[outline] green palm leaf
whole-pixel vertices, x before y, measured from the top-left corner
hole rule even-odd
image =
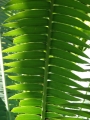
[[[16,84],[8,86],[9,89],[18,91],[18,93],[10,97],[10,99],[16,99],[20,100],[19,106],[13,108],[11,112],[19,113],[15,120],[25,120],[23,119],[30,120],[46,120],[44,119],[51,120],[82,120],[84,116],[86,118],[90,118],[90,112],[82,109],[89,109],[89,106],[81,102],[83,99],[90,100],[89,95],[82,94],[81,90],[90,91],[90,89],[82,86],[75,81],[84,81],[72,71],[85,72],[85,70],[75,63],[85,63],[89,64],[88,62],[78,57],[81,56],[87,58],[89,58],[83,51],[79,50],[77,46],[81,46],[86,48],[90,48],[90,46],[85,43],[80,39],[85,39],[86,42],[90,37],[87,32],[83,32],[84,30],[89,31],[90,28],[83,21],[90,21],[90,17],[86,14],[90,12],[90,8],[86,4],[90,3],[82,0],[69,0],[65,1],[59,0],[29,0],[31,1],[25,0],[13,0],[7,3],[5,11],[8,10],[10,11],[15,10],[19,12],[5,20],[4,26],[12,29],[9,31],[4,33],[5,36],[9,36],[13,37],[13,41],[14,45],[2,51],[9,54],[4,57],[4,60],[13,60],[13,62],[4,62],[4,66],[6,66],[9,68],[5,72],[12,81],[16,81]],[[78,118],[76,117],[78,114]]]

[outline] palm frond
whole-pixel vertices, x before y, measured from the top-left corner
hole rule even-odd
[[[87,5],[90,1],[85,2],[82,0],[69,0],[65,1],[59,0],[18,0],[13,0],[6,4],[6,10],[10,11],[15,10],[19,12],[5,20],[4,26],[12,29],[4,34],[5,36],[9,36],[13,37],[13,41],[15,45],[4,50],[3,49],[3,53],[7,53],[10,55],[5,56],[3,60],[13,60],[13,62],[5,62],[5,66],[9,67],[5,72],[9,77],[12,81],[16,81],[16,84],[7,87],[10,89],[20,91],[9,99],[16,99],[20,100],[19,105],[20,106],[12,108],[12,112],[19,113],[15,120],[46,120],[44,119],[51,120],[81,120],[84,118],[90,118],[89,103],[87,104],[82,103],[82,99],[90,100],[89,95],[82,93],[81,90],[90,91],[90,89],[80,85],[77,81],[82,81],[84,80],[77,75],[72,71],[84,72],[86,71],[75,63],[85,63],[89,64],[88,62],[78,57],[81,56],[86,58],[90,58],[76,46],[81,46],[86,48],[90,48],[90,46],[85,43],[80,39],[85,39],[86,42],[90,37],[84,30],[89,31],[90,28],[84,22],[85,20],[90,22],[90,18],[87,13],[89,13],[90,9]]]

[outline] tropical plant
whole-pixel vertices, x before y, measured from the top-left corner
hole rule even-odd
[[[4,33],[4,36],[10,36],[13,40],[13,46],[6,49],[2,52],[8,54],[3,57],[4,61],[4,66],[8,68],[5,70],[5,74],[8,74],[8,79],[16,82],[12,82],[13,85],[7,86],[10,90],[17,90],[17,94],[13,95],[8,99],[15,99],[19,102],[18,106],[13,108],[11,111],[18,114],[15,120],[81,120],[90,118],[90,113],[89,111],[90,107],[90,103],[85,104],[87,103],[81,102],[85,100],[90,100],[89,95],[83,93],[82,91],[90,92],[90,87],[87,88],[79,84],[77,81],[89,81],[89,79],[83,79],[76,75],[74,71],[82,72],[88,71],[82,68],[79,64],[90,64],[86,61],[79,57],[80,56],[87,58],[90,58],[82,51],[90,46],[85,43],[90,37],[89,33],[90,27],[84,23],[86,21],[90,21],[89,13],[90,11],[89,4],[90,6],[90,0],[31,0],[12,0],[6,4],[4,11],[12,11],[16,12],[6,20],[3,26],[7,27],[12,30]]]
[[[17,105],[17,101],[15,100],[11,100],[7,101],[8,97],[9,97],[16,93],[17,92],[8,89],[7,92],[5,86],[8,85],[14,84],[14,81],[12,84],[12,81],[7,78],[7,74],[4,75],[3,72],[3,66],[2,63],[3,65],[2,57],[1,48],[4,49],[13,45],[12,40],[12,38],[7,36],[5,37],[2,36],[3,33],[9,30],[9,28],[4,28],[2,25],[2,24],[4,21],[6,19],[13,14],[14,14],[14,12],[10,12],[10,11],[5,12],[2,10],[6,8],[4,8],[5,4],[9,1],[7,0],[0,0],[0,64],[1,62],[0,67],[0,119],[3,120],[8,120],[6,119],[10,120],[10,116],[11,116],[12,119],[13,120],[15,119],[15,114],[13,113],[7,112],[10,111],[13,107],[15,107]],[[7,54],[8,53],[4,53],[3,56],[6,56]],[[5,78],[7,81],[4,80],[4,76]],[[9,115],[8,113],[10,113],[10,115],[9,117],[8,115]],[[4,60],[5,63],[7,60]],[[8,110],[8,106],[9,108],[10,110]],[[10,60],[7,61],[10,62]],[[6,68],[4,68],[4,69],[8,69]],[[2,38],[2,42],[1,40]]]

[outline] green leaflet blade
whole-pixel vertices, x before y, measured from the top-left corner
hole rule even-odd
[[[87,65],[87,61],[84,60],[78,57],[78,56],[71,53],[62,49],[51,49],[50,51],[50,55],[54,56],[55,57],[62,58],[73,62],[80,63],[84,63],[85,64],[86,63]],[[7,55],[7,57],[8,57],[8,56]]]
[[[32,84],[26,83],[24,84],[19,84],[7,86],[7,88],[11,89],[12,90],[22,90],[25,91],[23,90],[28,91],[42,91],[43,90],[43,86],[38,84]]]
[[[73,93],[71,94],[75,93],[73,94],[77,93],[75,94],[81,93],[75,89],[68,86],[64,84],[54,82],[50,81],[48,83],[48,87],[52,89],[60,90],[61,91],[66,92],[67,89],[67,93]]]
[[[50,6],[49,2],[45,1],[28,1],[30,2],[17,3],[19,4],[15,3],[17,4],[13,4],[5,7],[7,8],[4,10],[17,10],[30,9],[46,9],[47,10]]]
[[[68,101],[64,99],[59,98],[50,96],[47,96],[47,103],[52,103],[50,104],[56,105],[54,104],[59,105],[68,104]]]
[[[53,32],[52,35],[52,39],[61,40],[62,41],[69,42],[73,44],[80,45],[81,46],[90,48],[90,46],[86,44],[86,43],[75,37],[69,34],[59,31],[60,32]]]
[[[42,101],[38,99],[32,98],[33,99],[21,100],[19,103],[19,105],[22,106],[34,106],[41,107],[42,103]]]
[[[77,0],[80,1],[82,3],[88,5],[86,4],[90,4],[90,0],[84,1],[86,0]]]
[[[57,13],[67,15],[74,17],[75,17],[79,18],[84,21],[85,20],[90,21],[90,17],[85,14],[86,13],[81,12],[76,9],[71,8],[66,6],[55,6],[54,8],[54,12]]]
[[[17,28],[18,27],[31,26],[47,26],[48,22],[48,20],[46,19],[41,19],[43,18],[39,19],[41,18],[36,18],[34,21],[33,18],[26,18],[24,19],[19,20],[16,22],[11,22],[4,24],[3,25],[3,26],[8,27]]]
[[[19,107],[16,107],[12,109],[12,112],[17,113],[21,113],[34,114],[40,114],[41,112],[41,108],[37,107],[29,106],[23,106]]]
[[[77,36],[82,38],[89,39],[90,39],[90,37],[86,34],[80,30],[75,28],[76,27],[72,27],[72,26],[60,23],[53,23],[52,28],[54,31],[59,31],[63,32]]]
[[[22,35],[14,38],[13,42],[16,44],[20,43],[33,42],[38,43],[36,42],[41,42],[44,43],[42,42],[46,43],[47,41],[47,36],[45,35],[37,34],[33,35],[35,34],[28,34],[26,35]]]
[[[63,76],[76,80],[80,79],[80,77],[79,77],[73,73],[69,70],[62,68],[54,66],[50,66],[49,69],[49,71],[53,74],[54,72],[54,74]]]
[[[22,92],[24,93],[19,93],[14,95],[9,98],[10,99],[21,99],[30,98],[34,98],[41,99],[42,97],[42,93],[38,92]]]
[[[37,115],[27,114],[19,114],[16,118],[16,120],[31,120],[29,119],[36,120],[41,120],[41,117]]]
[[[18,19],[29,18],[35,18],[40,17],[41,19],[44,15],[44,17],[48,17],[49,15],[49,11],[43,10],[39,10],[35,9],[37,10],[27,10],[19,12],[12,16],[11,16],[7,19],[4,21],[7,22],[13,20],[18,20],[16,19],[20,20]]]
[[[67,111],[60,110],[60,108],[56,106],[49,104],[47,105],[47,109],[49,112],[53,112],[64,115],[72,116],[76,115],[74,113],[70,113]]]
[[[39,43],[28,43],[24,44],[20,44],[12,47],[6,48],[8,49],[3,50],[3,52],[23,52],[37,50],[41,50],[42,51],[46,49],[46,45]]]
[[[66,42],[59,40],[60,41],[56,40],[53,40],[51,44],[51,48],[61,49],[70,53],[73,53],[84,57],[89,58],[86,54],[83,53],[85,52],[83,52],[77,48],[70,44]]]
[[[89,26],[88,26],[84,23],[77,19],[73,17],[64,15],[62,14],[63,15],[59,14],[60,15],[56,14],[54,15],[53,16],[53,21],[55,22],[62,23],[70,25],[76,26],[80,28],[89,30],[90,28]],[[90,11],[90,10],[89,9],[89,11]]]
[[[83,71],[81,72],[86,71],[74,63],[71,62],[67,60],[60,58],[51,58],[50,57],[49,62],[51,66],[55,66],[62,67],[66,69],[78,71]]]
[[[67,100],[72,101],[78,101],[79,99],[80,98],[75,98],[75,97],[68,94],[62,91],[61,91],[54,89],[48,89],[47,94],[47,96],[50,96],[58,98]]]
[[[41,27],[43,26],[37,27],[33,26],[35,27],[29,27],[25,26],[25,27],[14,29],[16,30],[12,30],[3,34],[5,36],[12,36],[23,35],[24,33],[29,34],[45,34],[48,30],[48,28],[46,27]]]
[[[23,84],[23,82],[26,83],[43,83],[43,77],[41,76],[8,76],[10,79],[18,82],[22,82]]]
[[[55,0],[55,4],[66,6],[73,8],[72,7],[75,9],[82,10],[80,11],[85,11],[86,13],[90,12],[90,8],[80,2],[72,0],[67,0],[66,2],[58,0]]]
[[[52,81],[63,84],[71,86],[79,87],[82,88],[82,86],[74,81],[75,80],[71,80],[71,79],[64,76],[53,74],[49,74],[49,79]],[[78,81],[82,80],[83,79],[78,79]]]
[[[23,75],[21,74],[34,75],[43,75],[44,74],[44,70],[41,68],[34,68],[36,69],[32,68],[11,68],[4,71],[7,73],[15,73],[19,74]]]
[[[45,58],[45,53],[40,51],[33,51],[29,52],[20,52],[8,55],[8,56],[3,57],[3,59],[18,59],[18,60],[22,59],[23,56],[25,60],[26,59],[39,59],[39,60],[43,58]]]
[[[19,66],[21,68],[30,68],[31,66],[31,68],[44,67],[44,63],[45,65],[44,61],[40,60],[20,60],[22,61],[11,62],[3,64],[6,66],[14,67],[18,67]],[[26,59],[26,58],[25,57],[25,59]]]
[[[90,112],[85,111],[83,110],[84,111],[77,110],[65,109],[60,109],[67,112],[68,110],[69,113],[73,113],[77,115],[80,115],[81,116],[90,118]]]

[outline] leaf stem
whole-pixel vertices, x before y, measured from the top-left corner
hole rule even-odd
[[[52,24],[52,20],[53,14],[52,16],[53,10],[53,8],[54,0],[51,0],[51,7],[49,13],[50,11],[49,23],[48,36],[47,44],[46,53],[45,67],[44,77],[44,81],[43,92],[42,105],[42,120],[45,120],[46,107],[46,103],[47,91],[47,83],[48,77],[49,65],[48,67],[49,63],[49,58],[50,50],[51,38],[51,34]]]
[[[11,120],[11,114],[10,116],[9,106],[7,92],[6,87],[6,83],[4,71],[3,60],[2,49],[1,36],[1,32],[0,35],[0,59],[1,65],[2,79],[4,92],[4,96],[5,102],[7,113],[7,120]],[[0,27],[0,29],[1,29],[1,28]]]

